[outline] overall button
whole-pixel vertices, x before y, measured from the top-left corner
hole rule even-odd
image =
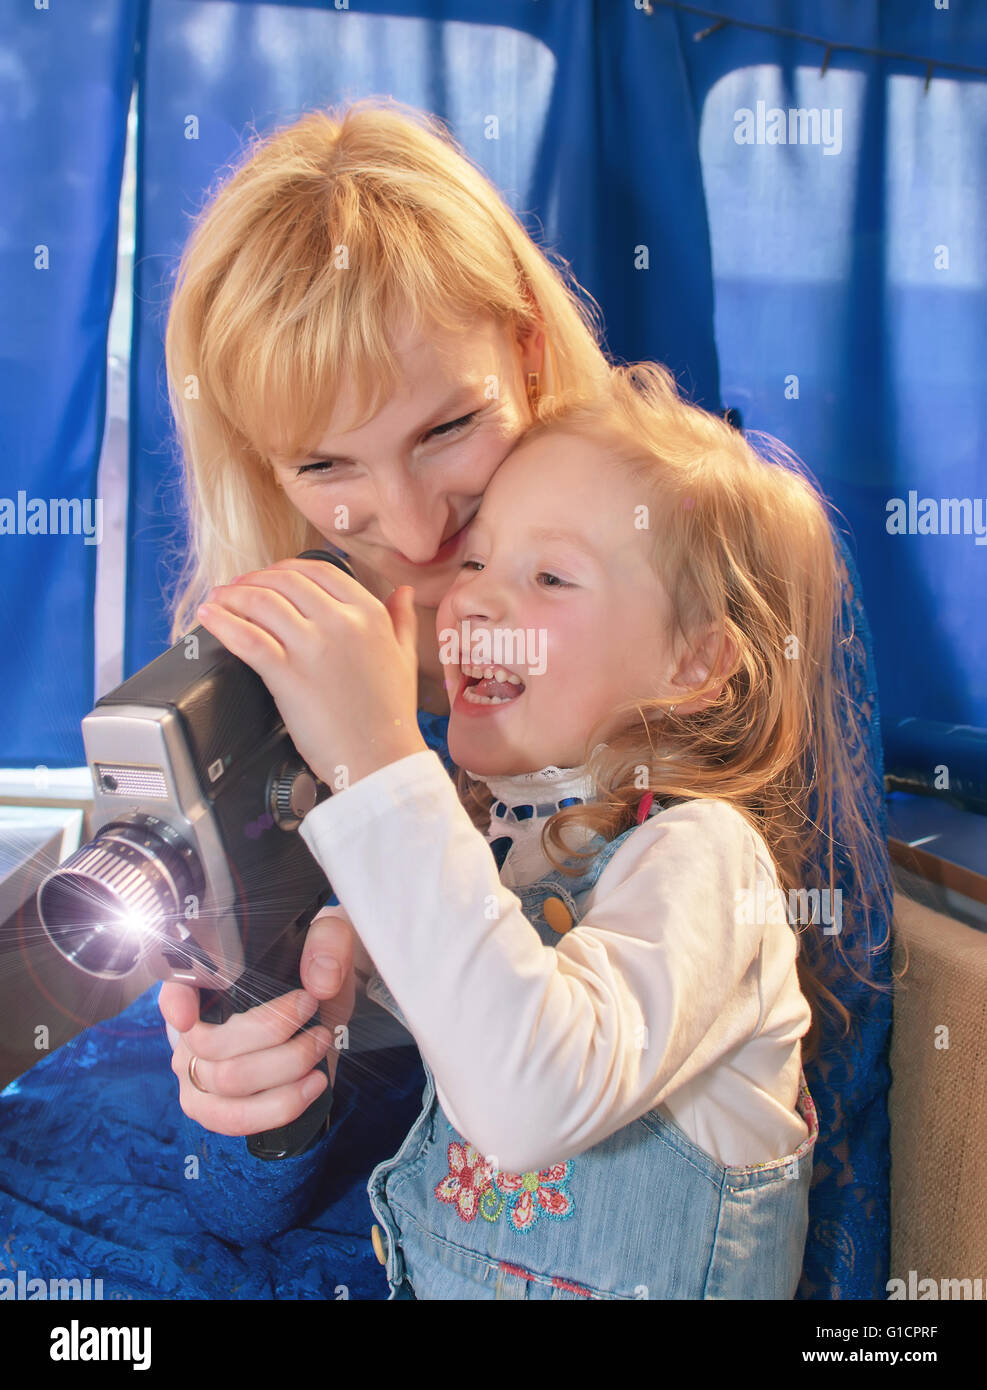
[[[545,920],[551,929],[559,935],[565,934],[573,926],[573,919],[571,913],[559,897],[549,897],[544,901],[542,909]]]
[[[371,1240],[376,1257],[381,1265],[386,1265],[387,1258],[384,1246],[383,1238],[381,1230],[379,1226],[375,1224],[372,1228],[371,1235]]]

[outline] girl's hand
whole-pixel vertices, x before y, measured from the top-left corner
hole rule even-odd
[[[334,1085],[339,1059],[336,1029],[350,1019],[356,998],[353,964],[356,939],[348,917],[340,906],[322,910],[310,925],[301,962],[301,976],[304,987],[214,1025],[199,1021],[199,991],[178,982],[164,982],[158,1000],[173,1049],[172,1069],[179,1079],[181,1108],[187,1116],[210,1131],[229,1136],[247,1135],[281,1127],[300,1116],[326,1086],[325,1076],[313,1070],[324,1056]],[[321,1026],[294,1036],[318,1009]],[[189,1079],[189,1064],[196,1057],[196,1076],[204,1090],[196,1088]],[[335,964],[335,976],[326,973],[319,961]]]
[[[322,781],[339,791],[380,767],[427,748],[417,724],[418,667],[416,618],[412,586],[400,586],[382,603],[354,579],[336,567],[314,559],[288,559],[214,589],[197,615],[203,626],[261,677],[274,699],[299,754]]]

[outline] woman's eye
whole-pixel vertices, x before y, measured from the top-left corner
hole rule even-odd
[[[300,476],[305,473],[314,472],[322,475],[326,475],[333,469],[339,468],[333,460],[322,460],[299,467],[295,476]]]
[[[447,434],[459,429],[474,419],[479,412],[475,411],[458,419],[433,428],[429,434]]]
[[[471,566],[476,566],[482,569],[482,563],[474,560],[466,560],[461,565],[460,569],[465,569]]]
[[[467,415],[433,428],[428,434],[432,435],[446,435],[462,429],[478,415],[480,411],[474,411]],[[313,472],[325,477],[332,471],[338,471],[339,465],[331,460],[323,460],[304,465],[297,469],[296,476]]]

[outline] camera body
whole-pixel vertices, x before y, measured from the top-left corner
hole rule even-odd
[[[37,892],[42,926],[60,952],[82,970],[101,978],[119,978],[144,961],[157,978],[183,982],[211,992],[199,1013],[213,1022],[299,987],[298,967],[307,926],[332,892],[325,875],[296,830],[306,812],[331,793],[298,755],[273,699],[260,677],[204,628],[197,627],[99,701],[81,723],[86,756],[94,780],[94,838],[44,879]],[[283,1157],[300,1150],[298,1132],[285,1149],[281,1131],[247,1140],[259,1157]],[[351,572],[343,559],[322,550],[303,553]],[[311,1124],[326,1092],[315,1103],[304,1143],[316,1136]]]
[[[103,863],[116,885],[150,872],[156,880],[132,900],[135,915],[160,898],[165,911],[155,931],[131,939],[132,950],[100,951],[60,937],[79,967],[103,978],[128,973],[142,957],[155,976],[223,990],[261,962],[273,944],[302,914],[312,917],[330,893],[328,880],[295,830],[305,812],[317,803],[320,785],[296,752],[274,702],[259,677],[200,626],[98,702],[81,724],[86,754],[95,784],[94,835],[84,864],[75,858],[63,867],[91,873]]]

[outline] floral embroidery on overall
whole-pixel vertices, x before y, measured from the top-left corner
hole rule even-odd
[[[510,1226],[518,1232],[530,1231],[542,1219],[563,1220],[574,1215],[574,1203],[567,1184],[574,1164],[567,1160],[538,1171],[518,1174],[495,1170],[489,1161],[469,1142],[450,1141],[447,1149],[449,1172],[435,1187],[435,1195],[439,1201],[455,1206],[462,1222],[473,1221],[478,1213],[485,1220],[496,1223],[504,1214]]]

